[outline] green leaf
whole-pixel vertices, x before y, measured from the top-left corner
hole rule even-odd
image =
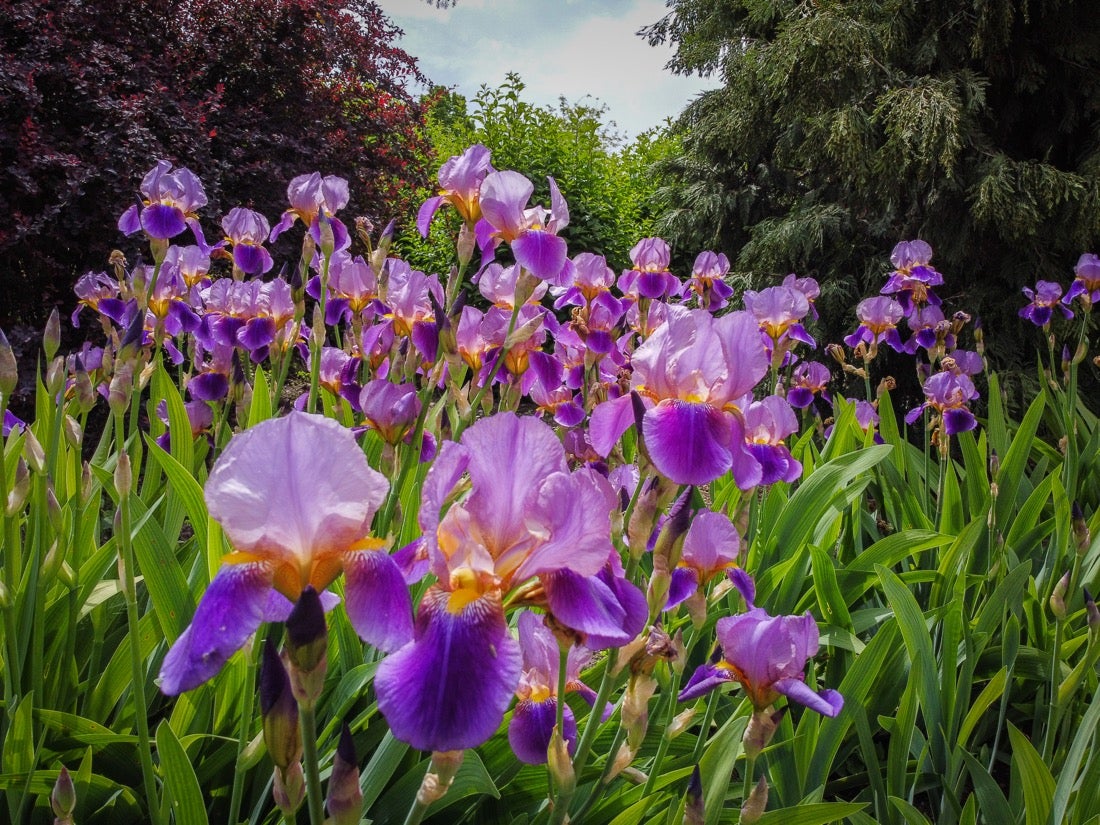
[[[1097,757],[1092,747],[1100,721],[1100,697],[1094,695],[1085,714],[1077,725],[1075,734],[1058,777],[1053,796],[1049,825],[1064,825],[1071,796],[1077,783],[1077,779],[1086,761]],[[1081,812],[1085,814],[1092,812]]]
[[[996,511],[997,523],[1004,525],[1009,523],[1011,513],[1018,507],[1017,494],[1025,477],[1025,466],[1031,452],[1046,401],[1046,393],[1040,393],[1031,404],[1006,453],[1002,456],[1000,468],[995,480],[999,489]]]
[[[252,396],[249,410],[247,427],[251,427],[263,421],[270,419],[272,414],[268,381],[263,368],[257,365],[255,373],[252,390]]]
[[[941,710],[941,695],[937,681],[936,662],[932,641],[925,619],[913,595],[900,579],[884,566],[877,569],[888,602],[895,613],[905,646],[909,654],[911,678],[915,681],[917,696],[924,714],[926,728],[929,732],[932,746],[932,758],[934,767],[940,771],[946,767],[946,751],[943,739],[943,716]]]
[[[699,764],[704,796],[705,825],[715,825],[719,822],[735,764],[742,751],[742,738],[749,721],[748,716],[732,716],[712,738],[706,748]]]
[[[132,495],[130,499],[135,521],[141,525],[134,530],[133,547],[139,570],[143,577],[161,628],[167,641],[174,642],[189,622],[194,611],[194,604],[187,580],[177,559],[173,544],[150,515],[139,497]]]
[[[964,750],[957,752],[965,762],[972,780],[975,794],[978,798],[978,805],[983,814],[985,822],[994,823],[1014,823],[1016,819],[1001,789],[985,768],[968,752]]]
[[[158,463],[168,480],[171,491],[181,499],[199,546],[204,547],[207,542],[207,531],[208,513],[201,486],[184,464],[178,461],[172,454],[165,452],[153,439],[146,437],[150,457]]]
[[[758,825],[823,825],[839,821],[866,808],[866,803],[826,802],[799,804],[799,805],[778,810],[768,811],[762,815],[758,821]]]
[[[965,747],[966,743],[982,715],[1003,693],[1007,682],[1008,673],[1007,668],[1001,668],[989,681],[971,705],[960,727],[957,737],[957,744],[961,747]]]
[[[164,778],[163,791],[165,804],[174,814],[175,821],[181,825],[201,825],[208,822],[202,791],[192,765],[186,753],[168,722],[163,720],[156,731],[156,745]]]
[[[912,805],[903,799],[894,796],[890,796],[890,801],[902,814],[905,820],[908,825],[932,825],[929,819],[922,814]]]
[[[1007,722],[1012,749],[1012,764],[1014,773],[1019,777],[1023,791],[1025,825],[1042,825],[1048,820],[1052,807],[1055,783],[1049,768],[1026,736],[1011,722]]]

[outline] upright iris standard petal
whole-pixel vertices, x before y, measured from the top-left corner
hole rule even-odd
[[[272,571],[270,566],[261,562],[224,566],[214,578],[199,603],[191,623],[171,647],[163,662],[159,677],[161,690],[168,695],[175,695],[198,686],[217,674],[230,656],[238,650],[266,618],[266,609],[271,591]]]
[[[450,751],[477,746],[493,735],[502,721],[520,676],[521,658],[519,646],[508,630],[499,598],[489,594],[459,607],[451,602],[452,594],[436,586],[424,594],[416,624],[416,638],[380,663],[375,682],[379,706],[395,737],[423,751]]]
[[[284,418],[264,422],[234,437],[209,477],[205,496],[211,516],[221,523],[235,550],[275,561],[280,566],[275,584],[293,602],[307,583],[321,590],[340,572],[338,560],[333,568],[331,561],[369,533],[371,517],[384,500],[388,485],[383,476],[370,468],[350,431],[331,419],[295,412]]]

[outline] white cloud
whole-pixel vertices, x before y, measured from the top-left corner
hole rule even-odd
[[[715,87],[715,82],[674,76],[663,68],[673,52],[668,48],[653,48],[635,33],[643,26],[657,22],[667,11],[663,0],[608,0],[604,2],[540,2],[536,0],[458,0],[456,5],[443,11],[421,0],[381,0],[381,5],[407,33],[400,46],[420,58],[421,68],[433,81],[458,88],[459,92],[472,98],[481,84],[498,87],[510,70],[519,73],[526,85],[525,97],[539,105],[556,106],[559,95],[574,103],[596,98],[608,107],[607,116],[631,137],[676,115],[701,89]]]

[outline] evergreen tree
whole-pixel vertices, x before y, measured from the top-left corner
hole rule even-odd
[[[736,273],[757,282],[790,271],[818,277],[826,286],[823,302],[832,317],[880,286],[890,249],[899,240],[921,236],[936,249],[935,262],[956,292],[952,305],[983,314],[1001,358],[1016,362],[1026,357],[1013,320],[1020,286],[1040,278],[1067,281],[1076,258],[1100,238],[1100,16],[1091,0],[978,0],[974,2],[886,0],[668,0],[669,14],[642,32],[653,43],[671,42],[677,50],[669,68],[678,73],[719,74],[725,85],[700,96],[680,117],[684,151],[660,164],[669,182],[660,190],[665,210],[659,226],[678,245],[728,250]]]

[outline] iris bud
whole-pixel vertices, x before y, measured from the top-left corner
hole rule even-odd
[[[51,793],[50,801],[55,817],[54,825],[73,825],[72,815],[76,805],[76,794],[74,785],[67,769],[63,766],[60,771]]]
[[[44,328],[43,341],[43,348],[48,362],[53,359],[60,345],[60,338],[61,336],[59,314],[56,306],[51,312]]]
[[[576,782],[576,776],[566,741],[562,737],[559,727],[555,725],[553,729],[548,749],[548,766],[550,774],[558,789],[559,793],[570,794],[575,790]]]
[[[324,614],[319,595],[312,586],[306,586],[286,621],[286,652],[290,667],[291,688],[300,706],[313,707],[322,692],[327,666],[328,637]]]
[[[1073,536],[1077,554],[1084,555],[1088,550],[1091,544],[1091,536],[1090,531],[1082,510],[1078,503],[1074,502],[1071,509],[1072,519],[1072,526]]]
[[[1068,570],[1056,584],[1049,601],[1051,612],[1058,621],[1064,620],[1066,615],[1066,609],[1065,598],[1070,582],[1070,573]]]
[[[428,770],[417,793],[417,800],[420,804],[427,805],[443,797],[449,789],[458,770],[463,760],[464,751],[457,750],[453,751],[433,752]]]
[[[18,383],[18,375],[17,362],[12,348],[5,334],[0,329],[0,394],[6,400],[10,398]]]
[[[265,745],[276,767],[285,770],[301,759],[302,753],[298,706],[294,699],[289,676],[270,636],[264,646],[259,678],[259,695]]]
[[[742,825],[753,825],[760,820],[766,808],[768,795],[768,786],[765,776],[761,777],[742,806],[739,821]]]
[[[695,764],[685,795],[685,801],[683,825],[702,825],[705,821],[705,812],[700,767]]]
[[[359,773],[354,745],[349,728],[346,723],[342,727],[329,781],[326,803],[331,825],[358,825],[361,819],[363,799],[359,782]]]
[[[304,801],[306,792],[305,779],[300,761],[295,763],[285,770],[278,767],[274,769],[273,798],[280,809],[287,817],[292,818]]]

